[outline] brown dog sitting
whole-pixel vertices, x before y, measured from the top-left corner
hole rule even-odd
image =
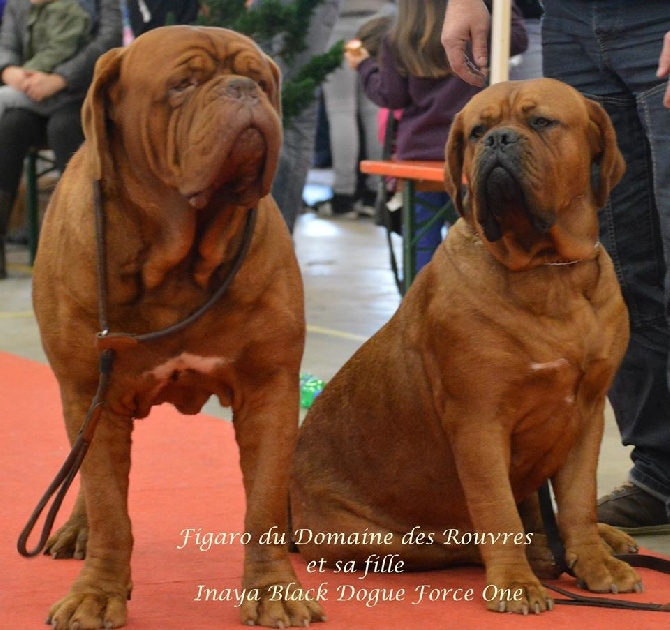
[[[58,557],[85,557],[84,568],[67,596],[53,606],[48,616],[55,629],[124,626],[131,582],[130,561],[133,542],[127,504],[133,419],[147,416],[152,406],[168,401],[187,414],[197,413],[212,394],[232,409],[247,499],[245,527],[253,542],[246,546],[243,585],[249,595],[240,609],[243,623],[273,626],[303,625],[322,616],[313,602],[286,601],[282,587],[297,582],[284,545],[258,544],[259,536],[273,527],[286,528],[289,467],[298,427],[300,364],[304,339],[303,292],[291,238],[273,200],[268,196],[281,142],[279,71],[250,39],[223,29],[176,26],[149,31],[126,49],[115,49],[101,57],[83,111],[86,141],[66,170],[46,214],[34,277],[34,304],[46,353],[59,381],[68,435],[74,441],[98,386],[98,350],[94,344],[100,327],[93,181],[101,180],[105,226],[107,294],[103,297],[109,328],[99,344],[117,354],[99,424],[82,469],[82,490],[69,521],[48,543],[49,552]],[[133,336],[161,330],[189,317],[203,305],[230,276],[234,261],[244,246],[245,225],[252,230],[246,256],[223,297],[183,329],[138,343]],[[256,207],[255,225],[247,221]]]
[[[578,580],[594,591],[623,592],[639,588],[639,577],[629,565],[614,558],[600,538],[596,520],[596,470],[606,393],[627,344],[628,320],[611,261],[599,243],[597,211],[625,170],[610,121],[602,108],[556,80],[496,84],[474,97],[455,120],[446,151],[446,186],[462,216],[428,265],[415,280],[394,317],[349,360],[318,397],[299,434],[291,486],[293,530],[304,530],[299,550],[309,559],[364,562],[371,554],[399,554],[405,569],[429,569],[471,562],[485,564],[489,609],[518,612],[548,610],[552,603],[528,562],[526,551],[537,531],[536,491],[548,478],[553,482],[566,558]],[[305,532],[336,534],[316,546]],[[609,542],[628,544],[605,529]],[[597,185],[591,184],[594,164],[598,169]]]

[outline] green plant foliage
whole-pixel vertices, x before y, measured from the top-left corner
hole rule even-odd
[[[298,0],[285,4],[278,0],[264,0],[247,10],[244,0],[202,0],[199,23],[203,25],[226,27],[249,36],[266,52],[280,61],[282,66],[290,68],[293,78],[284,82],[282,88],[282,109],[284,126],[288,126],[293,118],[314,100],[316,89],[330,73],[341,65],[343,57],[344,42],[339,42],[324,54],[312,57],[309,62],[300,68],[294,68],[295,58],[307,48],[305,40],[314,10],[324,0]]]

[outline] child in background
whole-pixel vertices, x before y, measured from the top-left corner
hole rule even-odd
[[[21,67],[25,79],[35,72],[50,73],[60,64],[74,55],[87,41],[91,26],[91,18],[88,12],[83,9],[78,0],[30,0],[31,5],[28,18],[28,34],[26,50],[26,59]],[[20,82],[14,86],[4,85],[0,86],[0,117],[7,108],[21,107],[42,115],[51,115],[50,104],[34,101],[22,91]]]
[[[380,107],[391,109],[402,109],[402,116],[398,123],[396,142],[396,158],[402,160],[443,161],[445,145],[453,119],[473,95],[482,89],[468,84],[453,73],[449,67],[440,39],[443,19],[448,0],[397,0],[397,18],[389,33],[383,40],[380,62],[359,42],[350,43],[345,50],[345,58],[350,67],[357,70],[366,96]],[[422,225],[434,217],[435,209],[443,206],[449,201],[446,192],[418,192],[415,198],[415,213],[414,220],[418,233]],[[419,240],[416,249],[416,272],[429,262],[442,240],[443,222],[435,221]],[[522,14],[513,4],[510,40],[510,55],[521,54],[527,47],[527,37]]]

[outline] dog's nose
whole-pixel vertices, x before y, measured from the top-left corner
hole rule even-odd
[[[225,87],[225,94],[232,98],[241,100],[256,99],[258,98],[257,84],[251,79],[244,77],[235,77],[228,81]]]
[[[503,128],[501,129],[495,129],[488,133],[484,141],[485,145],[492,148],[500,148],[504,149],[505,147],[518,141],[518,135],[514,130],[507,128]]]

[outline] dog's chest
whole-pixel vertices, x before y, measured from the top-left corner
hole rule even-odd
[[[124,376],[117,379],[112,394],[136,419],[147,416],[153,406],[168,403],[173,405],[183,414],[197,414],[212,395],[216,395],[223,406],[230,406],[232,398],[229,373],[232,369],[233,360],[227,356],[198,354],[191,352],[184,352],[168,358],[163,357],[153,362],[144,362],[134,370],[126,369],[130,366],[120,366],[119,374]]]
[[[177,381],[186,373],[193,373],[205,376],[214,374],[223,366],[230,362],[226,357],[210,356],[206,356],[184,352],[179,355],[169,359],[142,374],[142,378],[150,380],[162,385],[168,383]]]
[[[563,460],[566,454],[584,432],[588,424],[598,420],[592,416],[596,410],[598,400],[602,400],[610,373],[609,362],[595,361],[586,361],[583,356],[577,357],[568,354],[551,360],[531,361],[525,364],[522,374],[512,383],[504,399],[505,408],[502,415],[509,424],[511,444],[513,476],[527,477],[537,466],[555,468]]]
[[[532,361],[526,366],[525,373],[519,380],[518,384],[519,390],[523,395],[516,398],[521,400],[516,415],[521,418],[528,416],[550,416],[571,414],[575,408],[579,382],[583,376],[582,367],[565,357],[560,357],[553,360],[545,361]]]

